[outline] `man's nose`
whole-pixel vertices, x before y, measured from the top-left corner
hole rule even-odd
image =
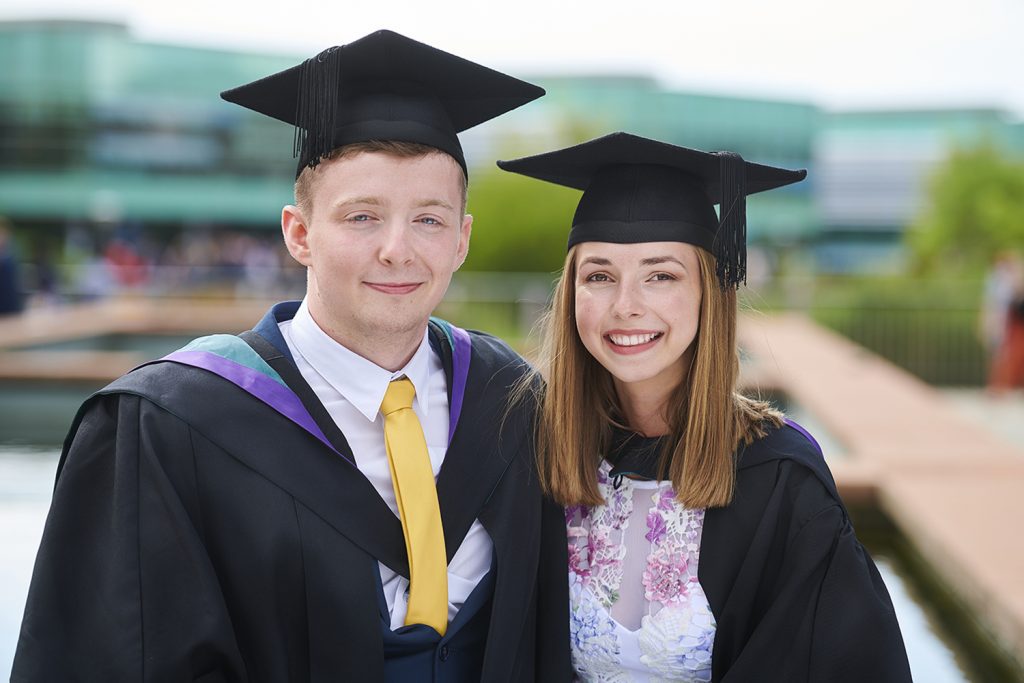
[[[388,222],[383,227],[381,234],[381,242],[379,250],[379,260],[388,265],[396,265],[411,262],[413,254],[409,241],[410,235],[403,224],[396,222]]]

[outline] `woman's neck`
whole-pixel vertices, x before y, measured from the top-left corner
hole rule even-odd
[[[623,418],[629,428],[644,436],[652,437],[665,435],[670,432],[667,406],[674,388],[662,388],[655,390],[649,387],[640,387],[630,384],[621,384],[617,382],[616,389]]]

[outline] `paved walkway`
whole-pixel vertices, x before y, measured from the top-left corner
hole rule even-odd
[[[992,396],[982,389],[959,389],[945,389],[941,392],[960,413],[971,421],[991,431],[1018,448],[1020,455],[1024,458],[1024,391],[1020,390],[1000,396]]]
[[[227,303],[223,300],[168,299],[156,300],[138,297],[123,297],[74,306],[32,309],[23,315],[0,318],[0,379],[83,380],[108,382],[150,358],[137,353],[120,351],[67,351],[23,350],[29,346],[113,334],[193,334],[197,336],[214,332],[236,333],[252,327],[262,316],[273,302],[258,300],[241,300]]]
[[[873,498],[950,588],[966,603],[981,624],[1015,661],[1024,675],[1024,544],[1017,526],[1024,518],[1024,450],[986,424],[999,415],[1014,419],[1014,403],[970,417],[955,401],[880,358],[797,315],[745,318],[741,325],[741,342],[751,357],[747,378],[751,384],[779,390],[808,411],[845,447],[845,457],[830,462],[844,497]]]

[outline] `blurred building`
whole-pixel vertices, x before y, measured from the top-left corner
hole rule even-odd
[[[0,211],[19,226],[131,222],[175,228],[195,224],[265,225],[291,196],[286,180],[294,168],[280,152],[292,143],[289,128],[246,114],[216,97],[219,91],[292,63],[289,58],[139,43],[120,25],[94,23],[42,21],[0,23],[0,157]]]
[[[862,270],[867,263],[876,268],[894,268],[900,265],[901,251],[898,247],[904,230],[922,210],[932,169],[944,162],[952,150],[987,144],[1010,154],[1024,154],[1024,123],[1011,123],[1006,113],[989,109],[951,110],[841,112],[828,114],[814,141],[813,156],[815,163],[815,202],[820,224],[815,244],[818,267],[829,272]]]
[[[294,164],[289,153],[293,133],[290,127],[221,101],[218,92],[296,63],[304,56],[267,55],[138,42],[123,25],[49,20],[0,22],[0,199],[0,212],[18,228],[55,232],[135,229],[167,234],[225,228],[276,231],[280,207],[290,201]],[[463,135],[469,165],[492,168],[494,158],[532,153],[621,129],[688,146],[734,150],[760,162],[810,169],[809,181],[750,200],[749,229],[753,242],[802,249],[816,256],[819,266],[829,270],[854,270],[899,261],[899,237],[920,204],[927,172],[955,145],[987,140],[1009,149],[1024,151],[1024,125],[1011,123],[998,111],[868,112],[825,112],[813,104],[665,91],[655,80],[639,77],[545,77],[535,79],[549,90],[546,98]]]

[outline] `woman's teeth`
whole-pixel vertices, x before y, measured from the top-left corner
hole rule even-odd
[[[662,335],[660,333],[648,333],[644,334],[625,335],[617,334],[612,334],[608,335],[609,339],[616,345],[621,346],[635,346],[647,343]]]

